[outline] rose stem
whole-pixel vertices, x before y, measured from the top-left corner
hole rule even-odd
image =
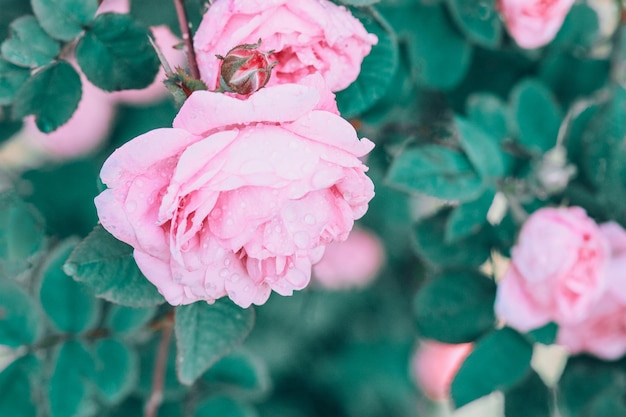
[[[184,0],[174,0],[174,3],[183,40],[185,46],[189,69],[192,77],[196,79],[200,79],[200,75],[198,67],[193,43],[193,39],[190,34],[190,25],[188,21],[187,13],[184,4]]]
[[[152,384],[152,390],[148,401],[146,404],[144,411],[144,417],[156,417],[159,408],[162,402],[166,364],[168,357],[168,353],[174,325],[172,319],[165,319],[162,324],[162,333],[161,340],[159,344],[157,356],[154,369]]]

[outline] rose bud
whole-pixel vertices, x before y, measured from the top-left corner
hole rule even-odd
[[[269,61],[268,57],[272,52],[263,52],[258,49],[262,43],[260,39],[256,44],[245,44],[239,45],[230,50],[225,56],[216,55],[221,61],[219,80],[221,90],[227,92],[233,92],[238,94],[247,95],[254,93],[265,86],[270,78],[272,69],[277,63]]]

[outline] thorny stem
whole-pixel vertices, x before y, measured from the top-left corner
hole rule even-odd
[[[170,343],[174,326],[174,310],[159,324],[162,330],[161,340],[159,344],[152,382],[152,390],[149,398],[144,410],[144,417],[156,417],[159,408],[162,402],[166,367],[168,356]]]
[[[198,67],[192,38],[190,32],[190,25],[188,21],[187,13],[184,4],[184,0],[174,0],[174,3],[183,40],[185,46],[189,69],[192,77],[196,79],[200,79],[200,75]]]

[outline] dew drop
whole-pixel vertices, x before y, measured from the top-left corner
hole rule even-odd
[[[223,278],[229,275],[229,270],[226,268],[220,269],[219,276]]]
[[[206,242],[202,244],[202,247],[205,249],[207,249],[209,245],[208,246],[208,242],[207,244]]]
[[[143,187],[144,185],[144,181],[140,179],[136,179],[135,183],[137,187]]]
[[[246,292],[249,292],[250,291],[250,287],[251,286],[247,285],[244,287],[244,291]]]
[[[233,225],[233,220],[231,219],[227,219],[226,224],[230,226]]]
[[[137,207],[137,206],[136,202],[132,201],[128,202],[127,201],[126,206],[127,212],[131,213],[135,211]]]
[[[211,212],[211,215],[212,217],[217,219],[218,218],[221,216],[222,212],[218,207]]]
[[[229,266],[231,262],[230,259],[226,258],[225,260],[224,258],[224,264],[225,266]]]
[[[307,214],[304,218],[304,222],[309,225],[312,225],[316,223],[316,221],[315,217],[311,214]]]
[[[239,281],[240,278],[238,274],[233,274],[230,279],[231,281],[231,282],[235,283]]]

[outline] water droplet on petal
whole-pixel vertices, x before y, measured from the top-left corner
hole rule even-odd
[[[224,268],[220,270],[219,275],[219,276],[224,278],[225,277],[229,275],[229,270],[226,268]]]
[[[227,219],[226,222],[226,224],[230,226],[233,225],[233,220],[231,219]]]
[[[246,292],[250,291],[250,287],[251,286],[247,285],[244,287],[244,291]]]
[[[218,207],[211,212],[211,216],[214,218],[219,218],[221,216],[222,212]]]
[[[126,203],[126,209],[128,213],[131,213],[135,211],[137,207],[137,206],[136,202],[132,201]]]
[[[307,214],[304,218],[304,222],[309,225],[311,225],[315,224],[316,220],[314,216],[311,214]]]
[[[224,258],[224,265],[226,266],[230,265],[231,262],[230,259],[226,258],[225,260]]]
[[[240,278],[238,274],[233,274],[230,279],[234,283],[238,282]]]

